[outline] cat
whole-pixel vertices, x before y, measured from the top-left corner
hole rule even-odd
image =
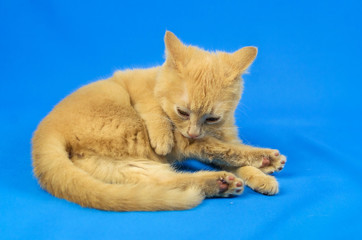
[[[163,65],[153,68],[118,71],[108,79],[95,82],[80,88],[60,102],[41,122],[34,133],[32,141],[32,154],[34,173],[42,187],[54,196],[66,199],[85,207],[114,211],[137,211],[182,210],[194,207],[201,203],[204,198],[215,197],[228,197],[242,194],[245,184],[258,192],[269,195],[278,194],[278,181],[268,173],[282,170],[286,162],[286,157],[277,150],[244,145],[238,137],[237,128],[234,124],[234,112],[242,95],[243,83],[241,76],[256,58],[257,52],[256,47],[245,47],[233,53],[219,52],[209,52],[197,47],[184,45],[172,32],[167,31],[164,38],[166,50],[166,59]],[[173,164],[187,158],[193,158],[219,167],[222,171],[214,171],[182,172],[174,170]]]

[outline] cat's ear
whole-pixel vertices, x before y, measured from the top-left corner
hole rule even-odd
[[[228,66],[229,64],[230,71],[228,71],[228,77],[231,78],[235,78],[241,75],[252,63],[255,59],[257,55],[257,48],[255,47],[245,47],[231,54],[228,54],[227,61]]]
[[[184,61],[186,48],[187,48],[172,32],[168,31],[166,31],[164,39],[165,43],[166,51],[166,63],[170,66],[176,67],[181,63]]]
[[[245,47],[231,54],[232,61],[233,61],[235,65],[234,67],[238,69],[241,73],[245,71],[252,63],[255,59],[257,55],[257,48],[255,47]]]

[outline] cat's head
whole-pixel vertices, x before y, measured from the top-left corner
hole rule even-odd
[[[175,127],[175,130],[180,132],[184,137],[195,139],[199,139],[208,136],[212,136],[219,137],[226,123],[234,122],[233,115],[241,96],[243,88],[243,83],[241,77],[242,73],[247,69],[256,57],[257,51],[256,47],[245,47],[233,53],[217,52],[208,52],[193,46],[185,46],[172,32],[166,32],[165,36],[166,54],[166,60],[162,67],[158,77],[155,92],[156,96],[160,99],[162,108],[172,122]]]

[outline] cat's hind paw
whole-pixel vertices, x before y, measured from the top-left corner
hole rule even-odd
[[[204,193],[206,197],[229,197],[242,194],[244,188],[244,184],[243,180],[237,177],[233,174],[229,172],[223,171],[214,172],[200,171],[202,172],[195,173],[196,179],[195,183],[199,185]]]
[[[215,196],[222,197],[229,197],[238,195],[242,194],[242,193],[244,189],[244,185],[242,179],[240,179],[234,176],[235,175],[230,175],[224,174],[224,176],[221,176],[217,181],[218,186],[219,184],[219,193]]]

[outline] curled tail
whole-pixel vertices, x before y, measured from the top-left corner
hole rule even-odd
[[[97,208],[102,210],[125,211],[146,211],[169,210],[179,210],[192,208],[200,203],[204,198],[199,189],[192,187],[185,189],[176,188],[154,185],[152,186],[140,184],[109,184],[94,178],[85,171],[77,167],[70,161],[66,147],[66,141],[60,134],[37,130],[34,135],[32,156],[33,160],[34,173],[38,179],[41,186],[56,197],[63,198],[85,207]]]

